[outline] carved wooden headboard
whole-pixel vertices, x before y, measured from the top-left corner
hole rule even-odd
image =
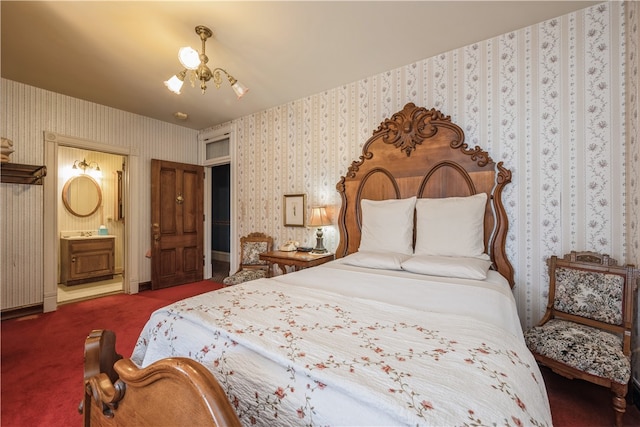
[[[501,197],[503,187],[511,181],[511,172],[502,166],[502,161],[496,164],[481,147],[469,148],[465,142],[463,130],[438,110],[417,107],[411,103],[382,123],[364,145],[360,159],[353,162],[336,186],[343,200],[337,223],[340,234],[340,241],[335,256],[342,257],[357,251],[360,243],[361,223],[361,199],[379,200],[408,198],[415,195],[419,198],[438,198],[458,196],[468,196],[483,192],[488,195],[484,224],[485,248],[493,262],[493,268],[507,278],[513,288],[514,282],[513,269],[506,255],[505,244],[508,227],[508,221]]]

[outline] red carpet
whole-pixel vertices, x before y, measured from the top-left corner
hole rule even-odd
[[[92,329],[110,329],[116,332],[116,351],[126,357],[130,356],[140,331],[153,311],[175,301],[219,288],[223,286],[209,280],[155,291],[146,291],[133,295],[120,294],[61,306],[55,312],[2,321],[1,352],[1,414],[0,423],[4,427],[40,426],[44,427],[65,426],[82,426],[82,417],[76,410],[83,397],[83,375],[84,341]]]
[[[612,395],[608,389],[581,380],[565,378],[554,373],[546,367],[541,367],[542,372],[548,392],[554,426],[559,427],[608,427],[614,425],[614,414],[611,401]],[[623,418],[623,426],[640,426],[640,410],[629,400],[632,393],[630,386],[627,402],[627,409]]]
[[[83,352],[85,338],[92,329],[111,329],[117,333],[116,350],[125,357],[130,356],[140,331],[153,311],[172,302],[215,289],[219,289],[222,285],[209,281],[195,283],[154,291],[145,291],[135,295],[117,295],[61,306],[56,312],[2,321],[1,382],[1,412],[0,425],[7,427],[39,426],[46,427],[81,426],[82,418],[77,409],[83,395]],[[609,390],[581,381],[564,379],[543,367],[543,373],[549,394],[554,426],[559,427],[587,427],[612,426],[614,421]],[[640,426],[640,412],[636,406],[629,404],[624,420],[625,426]]]

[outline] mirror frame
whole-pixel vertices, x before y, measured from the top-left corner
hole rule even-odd
[[[95,179],[88,175],[78,175],[72,177],[68,179],[63,188],[62,193],[62,197],[63,203],[68,212],[69,212],[73,215],[80,217],[87,217],[95,213],[99,208],[102,204],[102,192],[100,187],[98,183]],[[80,178],[86,178],[90,180],[94,185],[97,191],[98,199],[97,203],[95,207],[92,211],[87,214],[81,214],[75,211],[71,206],[71,202],[68,198],[68,194],[69,188],[73,182]]]

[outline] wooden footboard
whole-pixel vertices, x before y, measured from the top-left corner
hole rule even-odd
[[[130,359],[125,359],[115,352],[115,333],[107,330],[93,330],[85,342],[84,397],[79,409],[83,415],[85,427],[110,426],[241,426],[239,420],[220,385],[209,371],[198,363],[190,359],[177,357],[163,359],[143,369],[138,368]]]

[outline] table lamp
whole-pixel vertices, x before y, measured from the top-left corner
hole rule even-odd
[[[322,227],[324,226],[331,225],[331,222],[328,217],[326,211],[325,207],[313,207],[311,213],[311,217],[309,221],[308,225],[313,227],[317,227],[316,238],[317,240],[316,247],[310,252],[315,253],[326,253],[327,251],[323,244],[323,232]]]

